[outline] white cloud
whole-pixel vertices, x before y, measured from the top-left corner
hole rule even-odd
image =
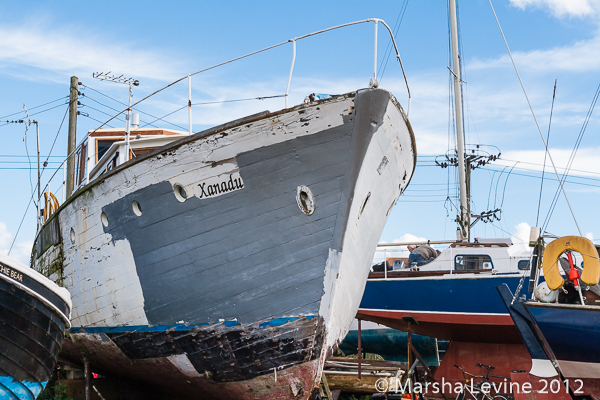
[[[514,240],[515,239],[521,243],[527,243],[529,242],[529,238],[531,226],[527,223],[525,222],[521,222],[515,226],[515,229],[512,235]]]
[[[560,18],[565,16],[574,17],[583,17],[593,15],[597,13],[600,6],[600,1],[594,0],[510,0],[511,5],[524,10],[525,8],[530,7],[542,9],[548,9],[551,13]]]
[[[21,242],[16,242],[13,247],[10,253],[10,257],[26,265],[30,265],[30,258],[33,241],[23,241]],[[7,255],[13,241],[14,236],[12,234],[5,223],[0,221],[0,254]]]
[[[57,79],[56,75],[67,75],[76,74],[88,76],[97,71],[109,72],[142,78],[150,78],[160,80],[172,80],[179,77],[173,74],[181,67],[168,55],[149,50],[134,49],[134,44],[122,44],[110,38],[98,38],[89,36],[78,29],[71,28],[51,29],[41,26],[31,26],[32,23],[0,27],[0,66],[5,72],[25,77],[29,74],[23,68],[30,67],[47,72],[43,74],[36,73],[36,76],[45,75],[45,79]]]
[[[383,261],[384,255],[390,258],[407,258],[410,253],[407,249],[407,246],[390,246],[388,247],[379,247],[376,253],[374,258],[374,262],[379,262]],[[426,238],[417,236],[409,233],[407,233],[392,241],[392,243],[412,243],[425,242],[428,240]],[[381,244],[387,243],[388,242],[382,241]]]
[[[583,72],[600,70],[600,38],[597,33],[596,36],[590,39],[578,41],[570,45],[543,50],[534,50],[526,52],[511,52],[520,71],[528,70],[536,72],[553,71]],[[498,58],[483,60],[476,59],[468,64],[468,68],[472,70],[477,70],[495,68],[505,68],[509,65],[512,69],[512,64],[508,55],[504,55]]]
[[[595,240],[594,239],[594,235],[593,232],[589,232],[585,234],[585,237],[589,239],[591,241]]]
[[[580,148],[577,153],[570,171],[570,175],[586,176],[598,178],[600,173],[600,147],[589,147],[587,148]],[[502,159],[497,161],[496,165],[506,165],[512,167],[515,161],[521,161],[516,167],[530,169],[537,171],[542,171],[544,159],[545,150],[510,150],[502,153]],[[560,175],[563,173],[566,166],[571,155],[572,149],[562,149],[550,148],[550,153]],[[545,170],[548,177],[556,178],[556,176],[549,159],[547,157]]]

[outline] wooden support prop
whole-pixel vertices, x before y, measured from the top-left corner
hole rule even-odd
[[[97,394],[100,398],[102,400],[106,400],[101,394],[95,386],[92,386],[92,387]]]
[[[358,319],[358,350],[357,348],[358,354],[358,358],[357,356],[358,362],[358,378],[360,381],[361,377],[361,364],[362,356],[361,337],[361,319]]]
[[[427,373],[428,377],[434,382],[440,383],[435,379],[434,375],[426,363],[425,363],[420,354],[415,347],[412,344],[408,345],[412,348],[411,349],[418,360],[424,368]],[[443,392],[439,393],[442,395],[445,400],[449,400]],[[443,386],[439,385],[440,389]]]
[[[85,399],[87,400],[91,400],[91,375],[89,365],[89,360],[85,355],[83,358],[84,367],[85,385]]]
[[[329,386],[327,380],[326,376],[323,372],[322,377],[322,382],[325,389],[326,394],[328,399],[331,400],[333,399]]]

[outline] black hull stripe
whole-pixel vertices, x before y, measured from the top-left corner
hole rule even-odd
[[[39,346],[45,349],[51,353],[59,351],[61,345],[63,334],[59,327],[53,325],[49,325],[49,329],[44,329],[35,324],[29,319],[24,318],[21,314],[14,313],[12,311],[0,306],[0,310],[4,310],[0,314],[0,322],[3,322],[6,326],[22,335],[25,335],[33,341]]]
[[[3,266],[12,270],[20,272],[22,277],[22,281],[16,279],[6,275],[7,274],[1,274],[5,277],[11,280],[19,283],[27,287],[51,303],[61,311],[65,316],[69,316],[69,309],[68,305],[62,298],[47,287],[33,278],[24,273],[17,269],[9,265],[0,262],[0,266]]]
[[[40,345],[37,341],[22,333],[13,330],[12,332],[7,333],[6,331],[0,332],[0,341],[7,341],[14,344],[18,348],[30,355],[34,359],[38,361],[42,365],[46,366],[47,369],[52,369],[54,362],[53,360],[61,349],[58,346],[53,349],[47,349]]]
[[[14,361],[7,358],[0,354],[0,360],[3,359],[0,363],[2,366],[0,369],[3,373],[0,373],[0,375],[9,376],[17,381],[26,381],[30,382],[35,383],[43,387],[40,382],[40,379],[37,378],[17,364]],[[7,370],[7,366],[10,366],[12,363],[15,371],[19,370],[20,374],[18,376],[18,372],[11,373],[11,372]],[[47,376],[44,381],[49,380],[50,375]]]
[[[51,336],[54,337],[58,344],[60,345],[62,340],[60,337],[64,331],[65,325],[61,318],[57,318],[55,314],[51,312],[46,305],[37,299],[33,299],[26,293],[20,289],[16,288],[10,291],[3,291],[0,286],[0,304],[2,304],[6,310],[19,316],[24,309],[12,310],[5,306],[12,301],[16,304],[23,304],[30,307],[35,312],[34,315],[30,315],[29,321],[44,332],[50,332]],[[5,297],[10,295],[10,298]]]
[[[45,378],[50,376],[55,362],[50,359],[48,363],[41,362],[38,357],[35,356],[30,352],[23,348],[19,345],[4,338],[0,337],[0,348],[3,348],[3,354],[0,355],[6,359],[12,361],[14,365],[18,366],[21,371],[25,371],[29,375],[34,376],[36,381],[44,380]],[[16,372],[10,375],[15,376]],[[45,364],[51,364],[50,367]],[[24,365],[26,361],[28,365]]]

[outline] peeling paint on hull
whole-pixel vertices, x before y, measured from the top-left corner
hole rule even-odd
[[[180,140],[125,164],[89,184],[58,210],[56,220],[61,240],[53,244],[39,242],[34,248],[35,268],[64,283],[73,295],[73,325],[81,328],[73,331],[63,350],[64,356],[78,361],[85,350],[93,368],[179,389],[181,385],[198,385],[218,397],[223,389],[240,398],[306,398],[319,382],[325,358],[346,334],[359,306],[374,250],[392,205],[408,184],[416,162],[414,136],[402,109],[388,91],[369,89],[273,113]],[[313,211],[308,214],[303,211],[298,188],[310,188]],[[39,241],[55,240],[55,234],[38,236]],[[187,198],[182,197],[178,187],[184,187]],[[142,330],[133,327],[166,327]],[[144,211],[131,209],[134,202]],[[214,189],[207,197],[208,184]]]
[[[64,345],[64,352],[71,357],[80,358],[85,354],[91,359],[96,371],[105,372],[164,386],[187,396],[194,394],[191,398],[210,398],[209,393],[227,398],[294,398],[308,395],[313,386],[316,377],[322,339],[322,325],[317,318],[299,318],[274,327],[265,323],[242,327],[217,324],[193,327],[171,327],[165,330],[142,327],[125,327],[117,329],[92,329],[78,328],[72,329]],[[277,397],[287,392],[288,397]]]
[[[216,382],[210,375],[202,374],[192,371],[182,372],[182,362],[172,358],[154,358],[131,360],[111,341],[102,334],[97,333],[83,336],[79,334],[72,334],[70,339],[66,339],[63,347],[66,353],[73,355],[83,355],[82,347],[85,347],[87,354],[92,355],[95,368],[99,371],[110,370],[112,374],[146,383],[152,386],[159,386],[179,394],[188,399],[249,399],[269,400],[274,399],[307,399],[314,386],[316,380],[320,377],[318,360],[310,361],[279,370],[277,370],[277,381],[275,381],[275,371],[249,379],[232,382]]]

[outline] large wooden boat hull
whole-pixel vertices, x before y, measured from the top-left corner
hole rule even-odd
[[[218,396],[247,398],[306,398],[320,379],[324,359],[344,337],[357,310],[370,267],[371,258],[392,205],[409,183],[416,161],[414,135],[401,108],[389,91],[369,89],[272,113],[264,113],[187,137],[137,158],[96,179],[70,198],[43,228],[34,248],[34,266],[70,289],[73,295],[73,328],[64,349],[65,357],[78,361],[83,352],[89,353],[93,369],[155,383],[196,398]]]
[[[32,278],[33,271],[24,271],[28,268],[0,256],[0,399],[9,399],[34,400],[45,387],[51,376],[60,350],[65,330],[69,325],[68,316],[70,307],[67,293],[57,294],[49,281],[45,283],[41,282],[44,277]]]

